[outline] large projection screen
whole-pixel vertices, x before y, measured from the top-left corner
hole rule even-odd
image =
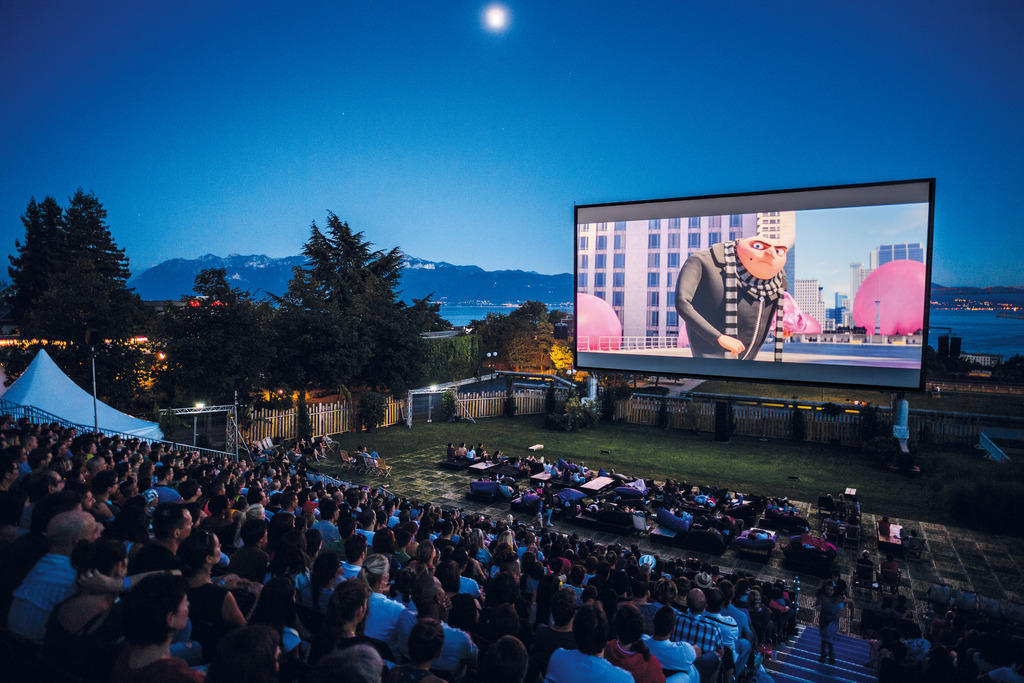
[[[923,349],[927,342],[934,179],[575,206],[575,353],[577,367],[585,370],[907,390],[923,388]]]

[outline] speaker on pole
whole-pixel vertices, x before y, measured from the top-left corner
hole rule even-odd
[[[951,358],[957,359],[960,357],[962,348],[962,338],[957,336],[951,336],[950,341],[949,354]]]
[[[726,401],[718,401],[715,405],[715,441],[725,442],[729,441],[730,432],[729,425],[729,414],[730,410],[729,405]]]

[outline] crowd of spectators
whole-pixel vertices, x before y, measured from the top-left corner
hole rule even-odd
[[[0,417],[0,606],[7,628],[4,643],[17,645],[17,659],[86,681],[524,681],[636,680],[681,682],[735,677],[794,628],[795,598],[783,584],[760,582],[752,576],[726,576],[698,561],[645,556],[637,546],[599,544],[585,538],[393,496],[387,490],[342,483],[313,471],[303,453],[262,452],[237,461]]]
[[[642,553],[637,545],[601,544],[587,538],[394,496],[386,490],[338,482],[311,469],[305,453],[268,451],[238,461],[0,417],[0,604],[10,667],[15,660],[44,676],[57,669],[72,680],[158,683],[166,681],[310,681],[554,681],[726,681],[744,677],[780,641],[795,633],[797,597],[789,586],[746,574],[727,574],[695,559],[670,559]],[[880,671],[887,676],[901,649],[887,639],[877,645]]]

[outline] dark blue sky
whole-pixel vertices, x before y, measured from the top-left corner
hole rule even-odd
[[[945,284],[1024,284],[1016,250],[1004,246],[1023,233],[1024,2],[744,3],[512,2],[509,31],[497,36],[482,30],[482,2],[119,2],[2,2],[0,21],[0,242],[8,252],[23,233],[19,219],[29,198],[53,194],[62,204],[77,186],[94,191],[109,211],[109,224],[137,271],[168,258],[208,253],[298,254],[310,224],[332,210],[381,247],[399,246],[413,256],[462,264],[562,272],[572,269],[572,204],[926,177],[937,177],[933,280]]]

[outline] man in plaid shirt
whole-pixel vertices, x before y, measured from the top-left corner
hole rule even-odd
[[[687,603],[688,611],[677,616],[671,637],[674,642],[684,641],[700,648],[701,654],[695,663],[702,681],[712,680],[719,666],[724,649],[724,645],[719,629],[705,620],[706,596],[700,588],[692,588],[687,595]]]

